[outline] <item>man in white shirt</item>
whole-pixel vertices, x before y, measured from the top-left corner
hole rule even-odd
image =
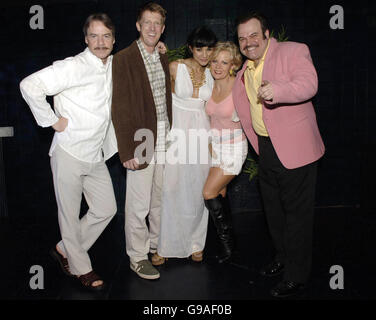
[[[93,14],[87,18],[84,27],[85,41],[88,47],[78,55],[54,62],[51,66],[34,73],[21,81],[20,86],[22,95],[29,106],[38,124],[43,127],[51,126],[56,131],[50,149],[51,165],[58,210],[58,219],[62,239],[51,252],[66,274],[77,276],[84,287],[97,290],[103,289],[105,282],[93,271],[88,251],[108,224],[116,212],[117,208],[111,179],[104,161],[108,159],[117,152],[117,143],[111,119],[112,79],[112,51],[115,40],[114,34],[115,28],[107,14]],[[85,216],[79,220],[82,192],[90,208]],[[47,95],[54,95],[54,111],[46,100]]]

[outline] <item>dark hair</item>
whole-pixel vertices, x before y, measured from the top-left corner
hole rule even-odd
[[[187,45],[192,47],[213,47],[215,46],[217,42],[217,38],[214,32],[209,28],[205,26],[201,26],[194,29],[189,35],[187,39]]]
[[[115,38],[115,26],[110,18],[107,14],[103,13],[94,13],[96,14],[92,14],[87,18],[83,27],[83,31],[85,36],[87,36],[87,31],[92,21],[101,21],[107,28],[111,30],[113,38],[114,36]]]
[[[252,19],[256,19],[260,22],[262,31],[262,32],[265,39],[265,33],[269,28],[268,22],[266,17],[261,13],[256,11],[249,11],[247,12],[242,14],[237,18],[235,22],[236,30],[237,30],[239,25],[247,22]]]
[[[156,3],[152,2],[149,2],[139,7],[138,11],[137,20],[139,22],[141,20],[142,16],[145,11],[155,12],[159,13],[162,17],[162,20],[163,24],[165,23],[166,15],[167,12],[163,7]]]

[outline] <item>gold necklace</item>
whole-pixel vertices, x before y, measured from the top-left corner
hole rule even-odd
[[[206,83],[205,70],[205,68],[203,73],[202,71],[200,77],[197,81],[197,76],[196,78],[197,73],[201,73],[199,72],[201,71],[195,72],[192,67],[189,68],[189,73],[192,83],[194,91],[196,89],[198,89]]]

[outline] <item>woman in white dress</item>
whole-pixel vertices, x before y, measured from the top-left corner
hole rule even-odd
[[[152,265],[162,265],[167,257],[185,258],[191,256],[193,261],[202,261],[206,238],[208,221],[208,212],[205,206],[202,190],[210,169],[210,155],[208,151],[208,140],[210,125],[209,119],[205,111],[205,106],[211,95],[213,87],[213,79],[207,66],[212,51],[217,41],[215,34],[209,29],[205,27],[200,27],[193,30],[189,36],[187,42],[191,57],[187,59],[174,61],[170,63],[173,121],[171,130],[168,135],[168,147],[166,157],[165,171],[162,198],[161,227],[157,252],[152,256]]]

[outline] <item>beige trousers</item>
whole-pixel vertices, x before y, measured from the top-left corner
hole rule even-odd
[[[62,239],[58,244],[59,248],[65,253],[68,259],[69,267],[72,274],[79,275],[86,274],[92,270],[90,258],[87,252],[97,239],[111,220],[115,214],[117,209],[112,182],[107,168],[104,161],[96,163],[89,163],[78,160],[66,152],[58,145],[53,152],[51,159],[51,164],[54,186],[58,209],[58,219]],[[82,193],[85,196],[89,209],[85,216],[79,219],[81,205]]]
[[[156,152],[155,156],[147,168],[140,170],[127,170],[127,180],[125,210],[125,223],[126,251],[132,262],[138,262],[142,260],[148,259],[148,254],[151,248],[157,248],[160,229],[161,201],[161,197],[163,181],[163,175],[164,165],[155,163],[155,157],[158,157]],[[146,223],[146,218],[148,218],[149,228]]]

